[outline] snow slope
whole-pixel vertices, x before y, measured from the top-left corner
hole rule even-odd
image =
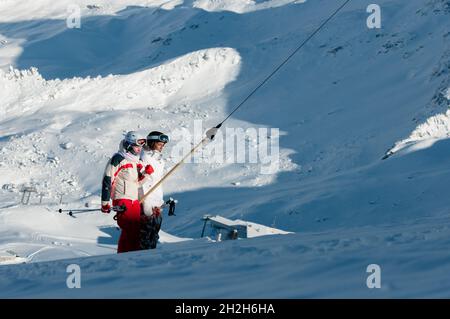
[[[80,1],[82,29],[67,29],[65,22],[69,1],[59,1],[56,6],[46,1],[30,4],[0,1],[0,175],[0,221],[0,255],[11,262],[11,251],[33,264],[1,266],[0,277],[1,297],[448,297],[448,282],[442,279],[450,269],[448,250],[449,220],[449,132],[448,117],[450,78],[450,4],[445,0],[377,1],[382,9],[382,29],[370,30],[365,26],[367,1],[352,1],[226,123],[228,128],[279,128],[280,161],[278,171],[264,175],[264,163],[188,163],[166,183],[165,190],[180,201],[177,216],[164,219],[162,243],[155,251],[112,256],[117,232],[110,217],[92,213],[71,217],[56,213],[59,193],[64,193],[64,207],[98,206],[101,174],[108,157],[114,152],[124,131],[135,128],[145,133],[158,128],[174,137],[167,149],[168,167],[177,162],[176,142],[195,143],[201,136],[190,139],[196,120],[203,120],[203,130],[218,123],[339,5],[336,1],[234,1],[216,0],[186,1]],[[293,233],[219,243],[199,238],[204,213],[260,224]],[[70,290],[65,287],[66,265],[77,262],[83,271],[83,289]],[[34,195],[31,206],[15,206],[20,200],[20,186],[32,183],[44,194],[42,206]],[[382,267],[383,283],[379,291],[366,288],[366,266],[375,263]],[[262,141],[246,137],[252,148]],[[117,267],[131,270],[118,276]]]

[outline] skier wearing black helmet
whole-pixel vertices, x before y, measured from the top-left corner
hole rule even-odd
[[[162,223],[161,207],[164,203],[163,196],[163,187],[160,185],[147,196],[142,204],[141,238],[141,249],[155,249],[159,238],[158,234]],[[164,161],[162,155],[162,151],[165,145],[169,141],[169,137],[161,132],[153,131],[148,134],[146,141],[146,145],[141,152],[141,159],[142,165],[148,168],[148,172],[153,171],[146,179],[142,186],[142,190],[141,194],[144,194],[164,176]]]

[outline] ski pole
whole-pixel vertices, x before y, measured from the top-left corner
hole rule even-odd
[[[173,167],[154,185],[143,195],[139,202],[143,203],[146,197],[150,195],[154,190],[164,182],[164,180],[168,178],[177,168],[181,166],[185,159],[189,157],[192,154],[204,143],[209,139],[211,141],[213,140],[218,130],[221,126],[221,124],[218,125],[210,129],[206,132],[206,136],[187,154]]]
[[[88,212],[102,210],[98,208],[95,209],[59,209],[58,211],[59,213],[66,212]]]
[[[174,199],[171,196],[161,207],[169,206],[168,216],[176,216],[175,213],[175,209],[176,205],[178,202],[178,200]]]
[[[126,210],[126,206],[124,205],[120,205],[122,206],[114,206],[113,205],[112,210],[116,212],[116,213],[113,217],[114,220],[117,221],[119,213],[124,213]]]
[[[72,216],[75,214],[90,212],[97,211],[101,211],[101,208],[89,209],[61,209],[61,208],[57,211],[60,213],[64,212],[68,212],[68,215]],[[125,211],[126,207],[123,205],[121,206],[113,206],[112,209],[113,210],[117,212],[121,212]]]

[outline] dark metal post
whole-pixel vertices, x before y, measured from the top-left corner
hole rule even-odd
[[[208,221],[209,220],[207,216],[206,215],[203,219],[205,220],[204,225],[202,231],[201,238],[203,238],[206,226],[206,225]]]

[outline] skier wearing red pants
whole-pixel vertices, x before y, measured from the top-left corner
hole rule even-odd
[[[151,173],[151,170],[142,170],[142,165],[139,158],[142,147],[146,142],[145,138],[138,138],[137,132],[131,131],[126,134],[124,139],[120,144],[119,151],[109,160],[104,173],[102,185],[102,206],[101,211],[108,214],[111,210],[110,201],[112,199],[113,206],[125,206],[125,211],[117,213],[117,223],[121,229],[121,233],[118,245],[118,253],[137,250],[140,250],[140,222],[141,208],[138,199],[138,190],[140,186],[145,180],[145,173]]]

